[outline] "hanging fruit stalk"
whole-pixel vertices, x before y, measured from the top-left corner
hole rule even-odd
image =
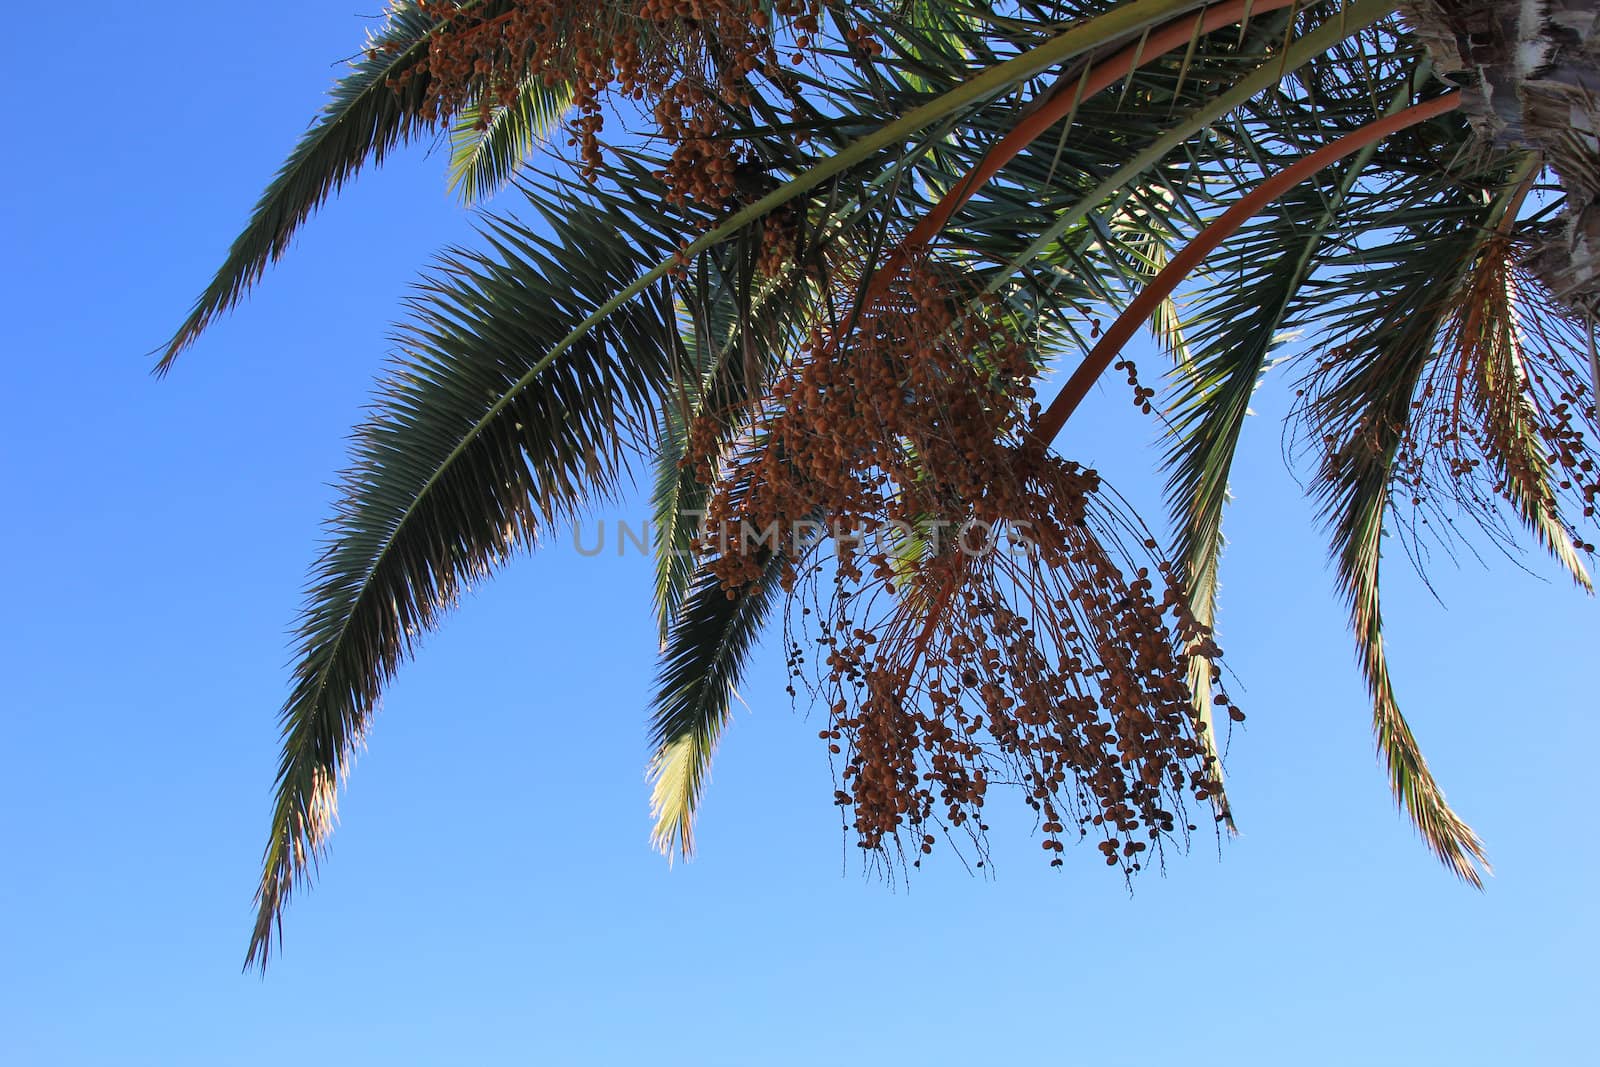
[[[1189,243],[1134,299],[1097,343],[1039,419],[1034,431],[1042,442],[1052,442],[1099,376],[1108,368],[1137,329],[1209,253],[1274,200],[1327,166],[1397,131],[1453,110],[1460,104],[1460,92],[1454,91],[1378,120],[1306,156],[1264,182],[1234,204]]]

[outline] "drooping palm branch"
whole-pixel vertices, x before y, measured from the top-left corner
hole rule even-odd
[[[397,0],[381,29],[370,35],[359,58],[333,88],[324,109],[299,142],[259,200],[250,219],[187,318],[162,351],[156,369],[163,374],[217,316],[238,304],[269,265],[285,254],[300,226],[330,197],[338,193],[369,162],[380,165],[397,146],[433,129],[428,113],[429,77],[416,71],[441,20],[414,0]],[[481,137],[470,137],[471,123],[454,138],[457,181],[471,198],[503,182],[511,165],[556,124],[566,105],[567,91],[538,83],[525,85],[515,107],[499,109]],[[483,0],[484,11],[494,13],[509,6],[509,0]]]
[[[264,963],[284,902],[312,867],[331,830],[337,785],[368,723],[379,692],[419,633],[432,627],[466,580],[483,575],[516,548],[528,546],[539,526],[614,486],[622,453],[614,422],[651,413],[668,380],[675,321],[662,283],[677,264],[710,249],[808,191],[863,164],[893,173],[877,159],[881,152],[1066,58],[1141,28],[1184,6],[1175,0],[1141,0],[1069,29],[981,73],[864,136],[727,218],[674,255],[669,234],[646,227],[675,225],[639,197],[629,210],[620,194],[591,214],[577,201],[543,205],[548,223],[566,238],[554,242],[506,220],[488,234],[498,257],[467,253],[448,268],[448,281],[431,283],[418,303],[421,322],[409,330],[412,366],[382,390],[385,403],[359,442],[330,548],[320,564],[300,629],[302,659],[284,715],[285,748],[249,959]],[[646,174],[634,172],[629,185],[647,188]],[[491,494],[481,499],[471,487],[480,483]]]
[[[1284,331],[1300,326],[1347,338],[1311,412],[1347,448],[1318,475],[1395,789],[1432,847],[1465,878],[1476,881],[1481,846],[1443,801],[1392,695],[1377,609],[1378,545],[1410,426],[1402,416],[1444,342],[1470,334],[1500,338],[1473,347],[1472,396],[1496,428],[1484,446],[1516,513],[1577,576],[1584,570],[1543,456],[1553,416],[1501,315],[1492,328],[1451,316],[1484,261],[1485,222],[1516,221],[1508,196],[1536,162],[1477,158],[1464,122],[1407,123],[1450,99],[1385,0],[1291,4],[1289,0],[951,3],[920,0],[828,9],[841,41],[857,18],[875,26],[880,59],[841,46],[722,106],[750,179],[722,210],[671,204],[649,142],[627,136],[580,183],[548,174],[519,192],[541,223],[485,215],[482,251],[456,250],[414,296],[399,356],[358,439],[328,550],[316,570],[306,609],[250,960],[265,963],[284,904],[327,842],[338,785],[388,678],[469,581],[489,572],[551,522],[607,499],[653,466],[663,670],[651,718],[657,845],[687,853],[710,762],[737,684],[778,599],[775,559],[749,587],[726,591],[695,565],[690,515],[705,495],[698,471],[726,463],[758,429],[752,418],[808,333],[838,341],[913,254],[934,257],[1028,324],[1037,359],[1090,354],[1038,431],[1050,438],[1140,323],[1159,311],[1163,334],[1186,345],[1170,403],[1169,484],[1180,561],[1198,617],[1215,622],[1223,504],[1250,397]],[[285,251],[297,227],[363,165],[433,127],[426,75],[408,78],[439,26],[403,1],[280,174],[159,365],[163,368]],[[467,200],[481,200],[521,170],[571,98],[533,71],[496,72],[453,118],[452,179]],[[1203,718],[1210,715],[1209,663],[1201,656],[1190,681]],[[1411,234],[1381,254],[1362,245],[1365,230]],[[859,278],[851,307],[838,304],[834,265]],[[782,226],[795,242],[774,274],[770,238]],[[1185,281],[1199,265],[1205,295],[1187,315]],[[1400,281],[1356,267],[1396,263]],[[1103,338],[1092,319],[1120,315]],[[492,86],[521,85],[508,105]],[[513,2],[480,5],[492,20]],[[1365,446],[1380,423],[1386,445]]]
[[[529,75],[519,81],[511,104],[491,104],[486,93],[478,109],[462,111],[450,128],[450,183],[468,205],[485,200],[515,176],[522,166],[534,158],[540,146],[561,123],[572,103],[572,89],[567,85],[547,86],[543,78]]]

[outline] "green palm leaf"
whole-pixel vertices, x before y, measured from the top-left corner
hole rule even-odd
[[[522,81],[511,105],[493,105],[485,116],[479,108],[469,107],[453,121],[450,133],[451,153],[449,183],[468,205],[486,200],[505,184],[563,120],[574,96],[569,85],[546,86],[542,75],[531,75]]]
[[[779,598],[783,556],[775,553],[766,563],[762,577],[745,588],[728,593],[714,576],[704,572],[696,579],[676,616],[663,650],[658,677],[658,693],[651,711],[653,841],[663,853],[689,855],[693,852],[693,824],[709,775],[709,767],[717,744],[729,720],[731,700],[761,630]]]
[[[1593,593],[1593,581],[1560,509],[1559,500],[1552,484],[1553,473],[1538,426],[1548,422],[1547,415],[1539,410],[1539,401],[1527,387],[1527,372],[1521,355],[1513,344],[1506,344],[1493,362],[1485,362],[1480,368],[1474,390],[1483,403],[1479,410],[1483,425],[1496,436],[1496,447],[1489,455],[1505,495],[1540,544],[1548,550],[1580,588]]]
[[[1005,258],[1003,268],[994,272],[988,291],[998,291],[1031,263],[1070,247],[1075,233],[1102,208],[1114,204],[1113,214],[1123,209],[1117,195],[1130,196],[1147,174],[1169,179],[1183,172],[1171,164],[1172,157],[1194,152],[1194,142],[1204,140],[1209,129],[1312,60],[1385,18],[1393,8],[1387,0],[1358,0],[1293,40],[1279,55],[1264,55],[1255,67],[1240,74],[1226,89],[1209,96],[1164,128],[1157,128],[1144,144],[1129,146],[1120,156],[1084,170],[1087,176],[1108,168],[1110,172],[1090,189],[1058,204],[1051,217]],[[1209,201],[1212,197],[1205,190],[1208,168],[1197,159],[1189,169],[1189,188]],[[1179,196],[1169,205],[1177,212],[1193,215],[1196,209]],[[1134,271],[1116,271],[1116,276],[1138,283],[1137,258]],[[1208,162],[1211,169],[1228,166],[1226,157],[1213,156]],[[1065,266],[1077,272],[1082,266],[1076,259]],[[1151,237],[1164,240],[1166,233],[1157,231]],[[1102,123],[1116,123],[1115,117],[1106,117]]]
[[[1483,845],[1471,828],[1451,809],[1399,707],[1391,679],[1382,630],[1379,578],[1384,520],[1400,435],[1384,427],[1405,423],[1419,366],[1406,366],[1398,377],[1391,366],[1374,367],[1373,403],[1369,411],[1371,425],[1377,429],[1378,441],[1352,440],[1328,465],[1324,495],[1335,525],[1336,569],[1348,600],[1364,672],[1373,698],[1374,730],[1397,801],[1404,807],[1425,841],[1447,867],[1471,885],[1482,887],[1480,868],[1489,869]],[[1405,352],[1417,364],[1429,341],[1422,340]],[[1383,374],[1381,393],[1375,379]]]
[[[695,516],[704,508],[707,491],[699,473],[748,425],[764,393],[771,371],[791,353],[813,302],[815,279],[791,265],[775,279],[760,279],[753,270],[760,237],[756,230],[702,258],[695,286],[683,295],[681,360],[671,395],[662,400],[662,436],[658,446],[652,500],[656,576],[655,600],[662,639],[665,645],[675,616],[691,584]],[[714,417],[717,430],[709,456],[691,450],[691,425],[703,417]]]
[[[469,582],[495,568],[512,550],[528,545],[542,527],[614,489],[625,449],[643,440],[656,399],[668,380],[668,350],[675,326],[669,294],[661,285],[641,290],[575,339],[572,327],[670,247],[670,238],[633,221],[650,213],[614,201],[544,200],[529,194],[556,235],[548,239],[509,219],[490,222],[488,252],[456,252],[414,300],[415,317],[398,338],[405,354],[382,385],[376,410],[357,438],[328,550],[317,566],[299,629],[299,658],[293,690],[283,712],[284,749],[248,961],[265,963],[275,925],[295,885],[304,879],[331,830],[337,786],[368,723],[382,686],[422,632],[432,627]]]
[[[334,87],[322,113],[299,142],[259,200],[244,231],[235,240],[216,275],[198,299],[186,320],[166,345],[156,369],[162,374],[217,316],[236,305],[272,262],[283,256],[300,224],[359,171],[368,159],[380,164],[394,147],[426,127],[422,115],[429,80],[424,76],[408,78],[398,90],[390,84],[410,72],[428,54],[428,40],[438,21],[413,0],[405,0],[393,7],[382,30],[371,37],[364,55]]]
[[[676,616],[694,576],[692,542],[696,532],[693,520],[705,505],[705,491],[691,466],[689,438],[698,403],[692,403],[681,388],[662,402],[660,415],[661,437],[657,450],[651,497],[653,520],[652,525],[655,578],[653,593],[662,648],[666,646]]]
[[[1451,375],[1466,380],[1452,394],[1462,397],[1458,418],[1471,421],[1457,436],[1471,439],[1474,430],[1481,435],[1486,459],[1494,475],[1497,490],[1536,539],[1560,563],[1579,587],[1593,593],[1593,582],[1561,511],[1561,502],[1554,481],[1555,475],[1540,428],[1553,424],[1547,401],[1536,389],[1528,361],[1536,357],[1524,339],[1532,332],[1534,343],[1551,353],[1578,350],[1577,336],[1560,337],[1559,318],[1550,307],[1541,308],[1519,283],[1513,262],[1518,250],[1507,240],[1490,241],[1477,269],[1469,306],[1460,307],[1447,341],[1458,357]],[[1524,176],[1530,181],[1540,162],[1530,158]],[[1556,330],[1547,330],[1541,320],[1555,319]]]
[[[1386,290],[1359,294],[1335,314],[1336,332],[1350,339],[1321,364],[1323,377],[1313,379],[1309,409],[1315,432],[1329,442],[1313,488],[1331,525],[1337,578],[1348,602],[1362,666],[1373,700],[1374,729],[1395,796],[1439,859],[1465,881],[1480,887],[1487,862],[1483,846],[1471,828],[1451,809],[1399,707],[1390,674],[1382,627],[1379,578],[1385,525],[1401,447],[1410,436],[1416,393],[1453,307],[1452,297],[1463,286],[1493,215],[1493,202],[1480,208],[1472,224],[1418,225],[1361,264],[1369,272],[1379,257],[1390,261]]]
[[[1185,349],[1176,372],[1177,383],[1170,408],[1167,493],[1176,531],[1175,556],[1182,567],[1195,617],[1207,627],[1216,627],[1220,560],[1224,542],[1221,519],[1228,499],[1231,472],[1252,396],[1266,371],[1272,351],[1282,342],[1284,327],[1327,235],[1348,212],[1347,198],[1376,150],[1375,144],[1363,150],[1331,175],[1333,188],[1326,193],[1315,180],[1285,197],[1274,212],[1236,238],[1205,274],[1216,282],[1189,322],[1193,344]],[[1197,656],[1189,679],[1208,738],[1216,739],[1210,662]],[[1409,84],[1389,110],[1405,107],[1412,93]]]

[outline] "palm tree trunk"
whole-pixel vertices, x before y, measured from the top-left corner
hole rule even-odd
[[[1440,71],[1467,75],[1463,107],[1485,139],[1498,146],[1540,151],[1566,191],[1565,230],[1552,236],[1536,251],[1532,264],[1554,293],[1575,310],[1591,315],[1600,309],[1600,7],[1595,0],[1403,0],[1402,10],[1408,22],[1426,42]]]

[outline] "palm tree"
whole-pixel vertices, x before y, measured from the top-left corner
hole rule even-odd
[[[785,603],[790,664],[831,709],[826,739],[846,765],[838,794],[873,857],[925,852],[940,827],[974,834],[989,776],[1009,767],[1057,851],[1069,823],[1099,838],[1108,863],[1136,870],[1143,849],[1184,833],[1183,793],[1231,819],[1212,742],[1223,709],[1213,634],[1229,477],[1252,393],[1283,352],[1300,368],[1298,418],[1393,788],[1430,848],[1462,879],[1478,884],[1486,853],[1432,777],[1390,685],[1379,595],[1380,544],[1466,537],[1462,516],[1497,545],[1520,523],[1587,589],[1586,542],[1566,516],[1597,505],[1594,392],[1585,377],[1592,289],[1547,249],[1583,231],[1575,184],[1585,148],[1485,128],[1497,68],[1471,71],[1453,47],[1469,4],[1397,16],[1392,0],[1124,0],[875,0],[871,2],[400,0],[263,196],[245,230],[160,360],[162,372],[284,252],[297,228],[365,164],[445,129],[454,184],[470,203],[503,189],[519,210],[481,211],[482,247],[455,251],[420,285],[375,409],[359,430],[328,547],[315,568],[304,613],[250,960],[265,965],[284,906],[327,843],[339,782],[385,683],[468,582],[645,472],[653,489],[662,659],[652,717],[657,845],[688,853],[707,770],[738,682],[766,625]],[[1088,473],[1048,449],[1091,385],[1114,366],[1163,428],[1172,542],[1166,550]],[[894,531],[884,548],[826,565],[818,545],[764,541],[755,553],[717,548],[690,515],[731,519],[860,519]],[[1032,524],[1039,542],[1000,564],[939,547],[938,524],[951,516]],[[1159,389],[1146,387],[1123,346],[1147,322],[1172,358]],[[1049,403],[1034,395],[1040,369],[1059,358],[1078,368]],[[644,126],[602,142],[605,117]],[[565,129],[577,158],[540,146]]]

